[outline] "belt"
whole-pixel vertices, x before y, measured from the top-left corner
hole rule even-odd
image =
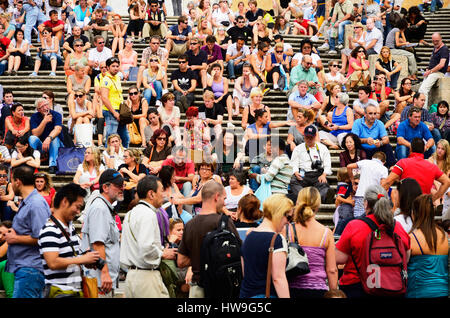
[[[159,270],[159,267],[155,268],[142,268],[132,265],[134,266],[130,266],[129,269],[134,270],[148,270],[150,271],[155,270]]]

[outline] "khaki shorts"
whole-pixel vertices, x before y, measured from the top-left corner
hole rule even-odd
[[[173,46],[171,51],[170,54],[170,55],[179,56],[183,54],[187,51],[187,43],[179,44],[173,42]]]

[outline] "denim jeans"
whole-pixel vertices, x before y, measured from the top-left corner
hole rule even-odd
[[[45,284],[44,274],[39,270],[35,268],[26,267],[22,267],[17,270],[14,274],[15,278],[13,298],[42,298],[42,295]]]
[[[434,128],[431,132],[432,135],[435,142],[436,145],[438,141],[442,139],[442,136],[438,128]]]
[[[243,66],[243,62],[238,61],[237,65],[236,63],[235,65],[235,60],[231,60],[227,62],[227,67],[230,79],[235,79],[236,77],[236,73],[240,74],[242,71]]]
[[[49,166],[57,166],[58,150],[59,148],[64,146],[62,142],[60,141],[59,137],[57,137],[50,143],[49,152]],[[29,138],[29,143],[31,147],[38,151],[42,152],[42,141],[37,136],[31,135]]]
[[[156,96],[153,96],[157,99],[155,100],[160,100],[162,96],[162,88],[163,90],[162,83],[159,81],[156,80],[153,82],[153,86],[155,90],[156,94]],[[152,96],[152,92],[151,89],[147,88],[146,90],[145,88],[144,95],[143,93],[145,99],[146,99],[148,104],[150,105],[150,101]]]
[[[43,23],[47,20],[46,16],[43,13],[37,6],[34,6],[34,7],[29,4],[23,4],[23,9],[26,13],[25,18],[25,26],[24,37],[30,44],[31,42],[31,34],[32,30],[34,27]]]
[[[126,125],[120,124],[116,119],[111,113],[111,112],[103,110],[103,116],[105,120],[106,126],[105,138],[107,139],[109,135],[117,133],[121,138],[123,147],[128,148],[130,139],[128,130]]]
[[[2,75],[5,71],[6,70],[8,65],[8,61],[6,60],[4,60],[0,62],[0,75]]]
[[[353,23],[351,21],[347,20],[340,23],[339,22],[338,31],[338,44],[340,44],[344,45],[345,37],[345,25]],[[336,43],[335,42],[335,38],[330,38],[329,44],[330,48],[330,50],[335,50]]]
[[[405,158],[407,158],[409,155],[409,148],[403,145],[397,145],[396,150],[396,155],[398,160]],[[427,150],[424,154],[424,158],[427,159],[436,151],[436,147],[434,144],[434,146]]]

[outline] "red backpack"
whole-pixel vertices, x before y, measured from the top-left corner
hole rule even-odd
[[[407,281],[407,248],[399,235],[394,233],[395,221],[392,229],[388,228],[384,225],[378,227],[376,223],[367,217],[358,218],[371,228],[371,232],[367,236],[364,241],[359,268],[352,254],[352,259],[359,274],[364,291],[368,294],[374,296],[401,296],[406,293]]]

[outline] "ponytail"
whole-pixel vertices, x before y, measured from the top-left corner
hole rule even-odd
[[[297,204],[294,211],[294,221],[301,224],[305,226],[306,221],[315,216],[315,211],[319,208],[321,200],[320,193],[316,188],[312,187],[308,187],[304,188],[298,193]]]

